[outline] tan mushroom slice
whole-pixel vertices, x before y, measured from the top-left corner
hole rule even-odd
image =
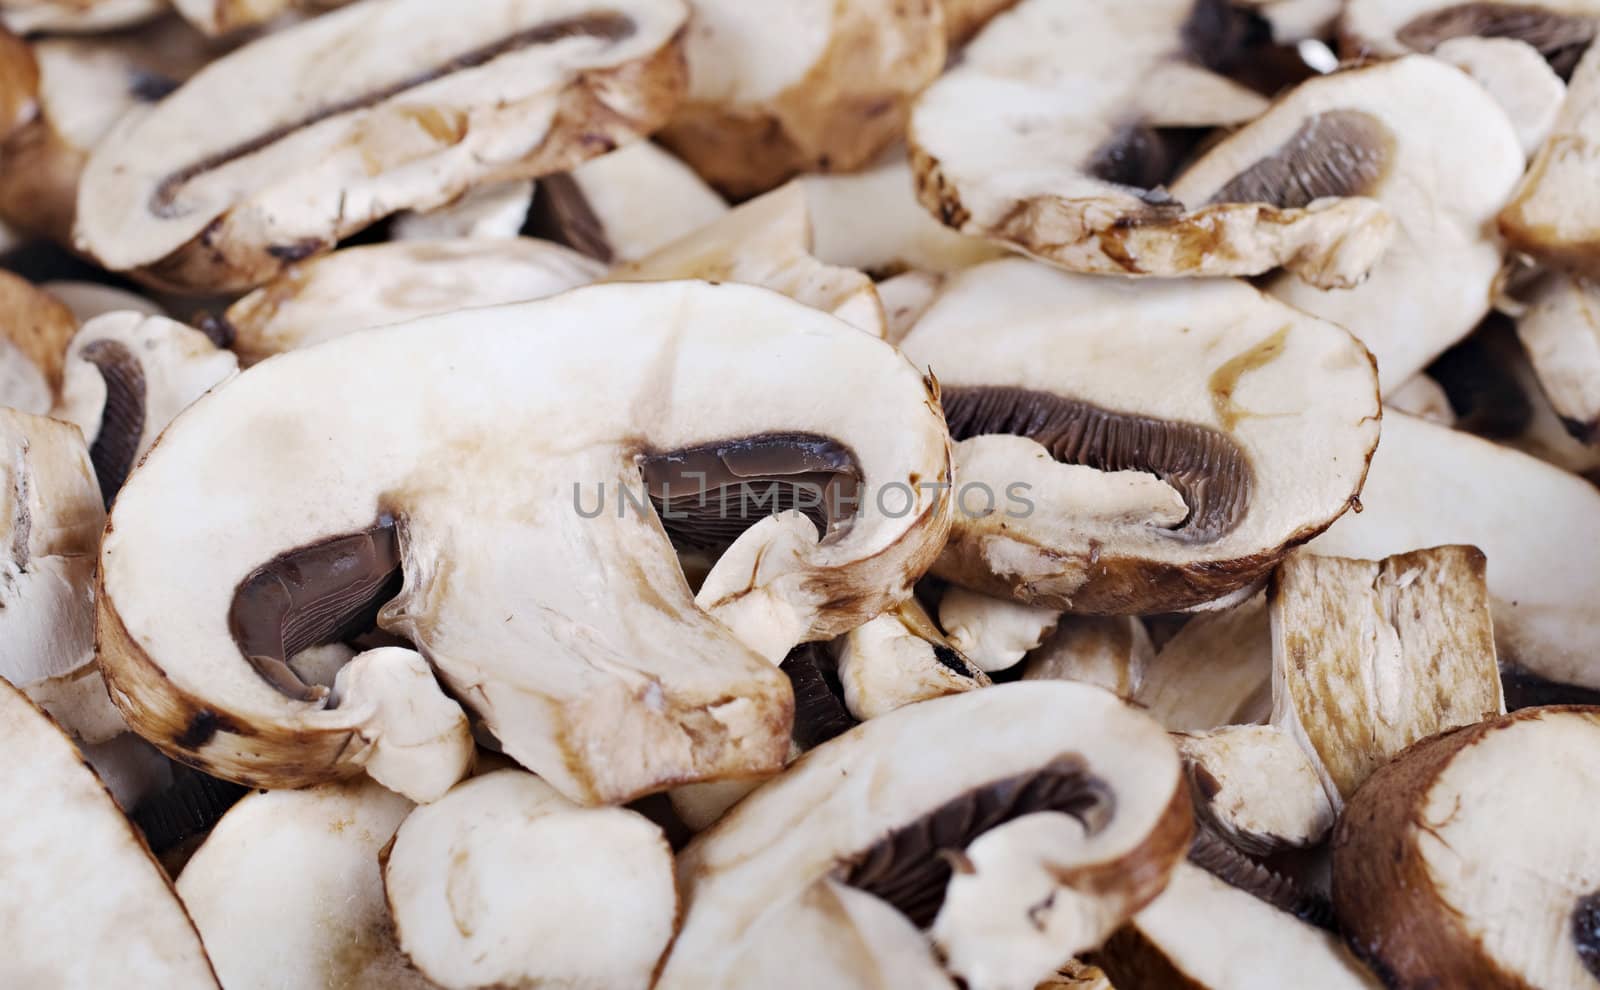
[[[439,801],[413,811],[400,826],[384,863],[384,887],[402,948],[419,969],[444,988],[463,988],[546,985],[599,990],[646,990],[672,936],[678,913],[672,853],[659,827],[635,812],[619,808],[581,808],[532,775],[505,769],[464,782]]]
[[[1502,107],[1516,130],[1525,155],[1532,158],[1548,137],[1555,125],[1566,95],[1565,84],[1539,52],[1526,42],[1510,38],[1490,38],[1467,36],[1444,41],[1435,48],[1433,54],[1468,73],[1486,89]]]
[[[934,573],[989,595],[1084,614],[1135,614],[1185,610],[1240,592],[1262,578],[1277,559],[1339,518],[1359,490],[1378,435],[1378,398],[1370,355],[1347,333],[1233,281],[1139,283],[1069,274],[1021,258],[986,264],[956,275],[900,346],[911,360],[937,374],[957,454],[955,528]]]
[[[149,316],[166,315],[159,304],[134,292],[95,282],[65,280],[42,283],[41,289],[67,306],[76,321],[81,325],[100,316],[115,312],[134,312]]]
[[[1526,311],[1517,322],[1517,332],[1546,398],[1574,437],[1591,444],[1600,442],[1600,288],[1587,279],[1562,273],[1552,273],[1540,283]]]
[[[1138,19],[1129,20],[1124,5],[1106,0],[1065,8],[1049,0],[1028,0],[995,19],[964,51],[960,63],[918,98],[908,138],[923,205],[948,226],[1022,250],[1070,270],[1117,275],[1245,275],[1285,266],[1324,286],[1356,284],[1382,255],[1394,230],[1382,207],[1361,195],[1385,160],[1387,136],[1380,127],[1361,129],[1363,169],[1320,170],[1313,188],[1231,202],[1173,198],[1162,187],[1176,167],[1159,130],[1245,123],[1266,110],[1266,99],[1209,69],[1246,57],[1239,34],[1229,31],[1226,3],[1167,0],[1141,4]]]
[[[1600,174],[1600,142],[1595,136],[1600,130],[1600,47],[1591,46],[1573,76],[1553,132],[1535,157],[1514,197],[1499,215],[1499,228],[1512,246],[1551,264],[1572,268],[1594,276],[1600,276],[1600,198],[1591,195],[1596,176]]]
[[[203,332],[167,318],[123,311],[95,318],[83,326],[69,346],[62,390],[52,415],[79,427],[87,441],[99,486],[108,505],[129,474],[169,422],[203,394],[238,373],[238,360],[231,352],[219,349]]]
[[[8,271],[0,271],[0,340],[0,407],[36,414],[48,412],[61,386],[68,345],[78,327],[71,311],[57,299]]]
[[[227,812],[181,872],[176,886],[198,929],[222,983],[231,990],[338,987],[350,990],[424,990],[435,986],[409,965],[396,942],[383,890],[378,856],[412,808],[411,802],[368,781],[301,790],[251,793]]]
[[[1293,737],[1313,760],[1331,799],[1341,805],[1375,769],[1421,738],[1505,712],[1496,656],[1483,553],[1471,546],[1443,546],[1373,561],[1323,557],[1301,551],[1281,563],[1270,594],[1273,641],[1273,722]]]
[[[471,190],[452,203],[426,212],[407,212],[397,215],[390,225],[390,239],[398,241],[451,241],[461,239],[515,238],[520,234],[527,222],[537,186],[532,179],[480,186]]]
[[[1385,409],[1391,409],[1447,427],[1456,426],[1457,417],[1447,393],[1436,380],[1425,374],[1417,374],[1390,392],[1384,403]]]
[[[172,0],[172,5],[193,25],[208,34],[218,35],[265,23],[284,14],[300,10],[312,13],[344,5],[351,0]]]
[[[1351,330],[1375,354],[1384,391],[1402,384],[1448,346],[1469,333],[1489,310],[1491,290],[1501,267],[1502,248],[1493,235],[1493,219],[1521,176],[1526,161],[1509,118],[1485,89],[1455,67],[1426,56],[1413,56],[1315,78],[1296,88],[1259,119],[1212,149],[1174,183],[1173,194],[1185,202],[1221,202],[1301,195],[1306,183],[1347,174],[1364,176],[1366,191],[1382,203],[1398,229],[1394,242],[1363,285],[1334,293],[1287,274],[1272,281],[1267,291],[1291,305]]]
[[[544,177],[540,182],[524,232],[561,243],[607,264],[638,261],[718,220],[728,211],[727,204],[681,161],[652,143],[637,142],[589,161],[570,171]]]
[[[106,31],[145,21],[165,11],[168,6],[166,0],[3,0],[0,4],[0,21],[6,29],[21,34],[40,32],[55,32],[66,33]]]
[[[476,185],[557,172],[655,128],[682,92],[684,70],[677,40],[686,12],[680,0],[487,0],[445,13],[430,0],[353,4],[252,42],[209,65],[149,112],[127,119],[96,147],[79,186],[78,246],[108,267],[175,290],[214,292],[253,287],[391,212],[444,205]],[[277,86],[282,78],[319,79],[314,86]],[[237,101],[237,113],[217,115],[218,101]]]
[[[360,706],[327,707],[326,690],[302,682],[285,661],[306,647],[341,640],[371,621],[411,642],[512,757],[578,801],[623,801],[679,783],[777,771],[788,752],[793,695],[776,663],[798,642],[833,638],[903,600],[945,539],[949,501],[925,492],[911,502],[862,498],[853,515],[837,503],[817,512],[826,533],[796,508],[810,490],[871,493],[908,475],[948,479],[948,440],[927,382],[887,344],[776,294],[743,286],[681,283],[587,287],[550,300],[448,314],[331,341],[257,365],[174,421],[119,495],[101,557],[100,655],[120,703],[146,737],[192,764],[243,783],[294,786],[354,773]],[[694,600],[671,540],[706,547],[728,546]],[[171,498],[198,477],[208,479],[202,508]]]
[[[1238,725],[1177,736],[1199,819],[1245,853],[1260,857],[1287,849],[1306,848],[1320,843],[1332,829],[1336,813],[1324,790],[1318,769],[1288,734],[1272,726]]]
[[[1188,621],[1158,652],[1146,667],[1134,700],[1171,731],[1202,731],[1226,725],[1266,721],[1271,712],[1272,650],[1270,624],[1265,596],[1257,595],[1230,609],[1199,614]]]
[[[933,302],[943,285],[944,279],[940,276],[922,272],[908,271],[877,283],[876,289],[885,314],[885,339],[898,346]]]
[[[822,0],[752,3],[747,0],[693,0],[686,47],[690,78],[687,98],[660,136],[662,141],[722,193],[738,200],[772,189],[800,171],[850,171],[865,165],[903,134],[910,99],[937,76],[945,64],[944,18],[936,0],[854,0],[845,4]]]
[[[1064,616],[1052,634],[1037,648],[1030,651],[1023,662],[1022,680],[1071,680],[1097,685],[1125,699],[1135,699],[1147,670],[1154,660],[1155,650],[1143,623],[1135,617]]]
[[[1093,687],[1058,682],[1003,685],[911,706],[868,722],[817,748],[744,800],[679,855],[678,875],[687,915],[658,983],[659,989],[740,987],[740,969],[761,944],[746,940],[770,918],[787,913],[820,879],[831,878],[885,900],[930,933],[952,973],[974,988],[1031,987],[1078,951],[1096,945],[1120,922],[1156,895],[1187,846],[1191,826],[1176,751],[1159,727],[1111,695]]]
[[[837,673],[842,689],[842,696],[850,714],[860,720],[876,718],[903,707],[930,699],[974,690],[990,685],[984,671],[952,645],[914,599],[844,635],[838,644]]]
[[[1006,670],[1021,662],[1025,655],[1039,646],[1056,628],[1061,618],[1059,610],[1027,605],[954,587],[946,591],[939,601],[939,623],[949,636],[950,644],[985,672],[990,673]]]
[[[94,660],[93,592],[96,551],[105,514],[87,449],[78,430],[69,424],[0,408],[0,547],[6,548],[0,555],[0,677],[27,693],[75,735],[92,742],[105,741],[126,729],[109,699]]]
[[[791,184],[745,204],[699,230],[665,246],[641,260],[619,266],[611,272],[610,281],[657,281],[692,278],[760,285],[835,316],[878,338],[886,335],[884,312],[871,279],[858,270],[821,263],[811,252],[812,234],[805,193],[800,184]]]
[[[1452,39],[1471,37],[1516,39],[1537,49],[1563,79],[1568,77],[1600,28],[1600,3],[1595,0],[1515,0],[1511,2],[1484,2],[1472,0],[1347,0],[1340,26],[1341,47],[1347,58],[1391,57],[1413,52],[1432,52]]]
[[[602,266],[564,247],[526,238],[435,241],[405,241],[354,247],[296,264],[268,284],[236,301],[223,316],[222,331],[246,367],[277,353],[305,347],[352,332],[470,307],[535,300],[595,281],[605,273]]]
[[[1164,893],[1113,937],[1095,958],[1120,990],[1282,990],[1287,987],[1315,987],[1319,990],[1378,990],[1383,984],[1350,954],[1336,935],[1317,928],[1192,864],[1179,863]]]
[[[193,925],[160,868],[106,788],[84,762],[70,739],[20,693],[0,682],[0,750],[8,755],[5,786],[0,788],[0,820],[7,822],[7,840],[0,848],[0,871],[6,877],[0,895],[6,922],[0,930],[0,984],[15,987],[155,987],[216,988],[218,983]]]
[[[1600,687],[1600,614],[1592,607],[1600,588],[1592,562],[1600,551],[1600,491],[1585,480],[1536,459],[1475,437],[1395,413],[1385,417],[1383,440],[1361,497],[1364,512],[1348,515],[1309,547],[1318,554],[1375,560],[1421,547],[1461,544],[1478,547],[1491,562],[1487,577],[1497,650],[1502,666],[1520,668],[1559,683]],[[1440,500],[1440,491],[1472,491],[1471,500]]]
[[[1600,774],[1590,756],[1600,744],[1600,708],[1529,709],[1428,739],[1375,772],[1348,807],[1333,840],[1334,906],[1353,947],[1369,959],[1393,987],[1466,986],[1487,988],[1588,987],[1599,978],[1600,851],[1592,840],[1588,811],[1600,797]]]

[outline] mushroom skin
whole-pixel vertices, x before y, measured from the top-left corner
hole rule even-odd
[[[101,657],[117,702],[155,744],[212,774],[252,785],[303,786],[354,774],[353,711],[326,708],[326,693],[297,681],[283,661],[382,604],[378,625],[409,640],[515,759],[579,802],[619,802],[685,782],[775,772],[787,757],[793,697],[777,663],[797,642],[833,638],[908,597],[947,534],[949,499],[925,491],[880,507],[869,497],[819,543],[814,523],[796,511],[764,519],[739,535],[693,598],[661,521],[643,500],[641,464],[724,437],[779,436],[778,447],[718,447],[736,468],[784,457],[786,431],[837,437],[867,493],[909,476],[948,480],[950,447],[931,384],[887,344],[766,290],[734,285],[663,283],[590,287],[544,301],[459,312],[347,337],[261,363],[175,421],[119,495],[102,549],[98,602]],[[210,478],[207,512],[172,511],[169,494],[198,471]],[[319,603],[314,625],[295,601]],[[304,398],[287,414],[283,389]],[[591,509],[602,482],[606,507]]]
[[[1335,909],[1352,947],[1398,990],[1465,985],[1493,990],[1588,986],[1595,981],[1594,891],[1600,890],[1600,857],[1585,833],[1580,810],[1600,799],[1600,779],[1587,755],[1600,743],[1600,709],[1575,707],[1525,709],[1423,740],[1374,772],[1347,806],[1333,839],[1333,893]],[[1570,811],[1550,814],[1550,803]]]

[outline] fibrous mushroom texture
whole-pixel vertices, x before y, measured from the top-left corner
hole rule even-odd
[[[1575,71],[1554,130],[1534,159],[1515,196],[1500,214],[1499,227],[1511,245],[1544,261],[1600,276],[1600,198],[1593,195],[1595,181],[1600,171],[1600,65],[1600,47],[1591,46]]]
[[[1022,680],[1069,680],[1095,684],[1126,699],[1134,699],[1142,684],[1146,670],[1154,660],[1154,647],[1142,621],[1135,617],[1067,616],[1061,618],[1053,633],[1038,647],[1028,652],[1023,662]]]
[[[1160,131],[1245,123],[1266,109],[1266,99],[1213,71],[1246,56],[1226,3],[1168,0],[1141,3],[1134,17],[1118,0],[1062,5],[1049,0],[1029,0],[995,19],[964,52],[960,63],[918,98],[908,137],[922,202],[938,219],[960,231],[993,239],[1071,270],[1116,275],[1245,275],[1285,266],[1322,286],[1348,286],[1359,281],[1386,249],[1394,229],[1382,206],[1362,196],[1385,163],[1386,136],[1381,128],[1358,128],[1358,139],[1373,146],[1356,169],[1319,171],[1314,188],[1293,187],[1289,195],[1239,197],[1232,200],[1173,198],[1162,187],[1178,165]]]
[[[743,286],[682,283],[593,287],[541,302],[467,311],[345,337],[261,363],[176,420],[120,493],[102,552],[101,657],[120,703],[147,737],[194,764],[245,783],[311,784],[349,773],[359,705],[328,709],[325,692],[300,680],[284,661],[308,647],[359,632],[380,603],[379,626],[410,640],[512,756],[578,801],[620,801],[682,782],[776,771],[788,753],[793,696],[776,663],[799,641],[832,638],[903,600],[946,537],[948,498],[904,484],[907,476],[948,481],[948,440],[928,382],[885,343],[775,294]],[[694,598],[679,567],[672,543],[726,549]],[[199,476],[207,479],[204,509],[171,497]]]
[[[1517,334],[1525,348],[1543,392],[1572,435],[1586,443],[1600,442],[1600,289],[1589,279],[1555,272],[1538,285],[1526,311],[1517,322]]]
[[[1324,840],[1334,824],[1335,810],[1326,794],[1316,766],[1288,734],[1272,726],[1236,725],[1203,732],[1180,734],[1177,739],[1199,819],[1245,853],[1261,856],[1287,849],[1310,847]]]
[[[446,988],[557,986],[583,990],[647,990],[674,930],[678,907],[672,853],[660,828],[635,812],[619,808],[581,808],[536,777],[517,770],[501,770],[461,784],[441,800],[412,812],[400,827],[384,864],[384,886],[402,948],[421,971]]]
[[[1413,52],[1431,53],[1450,40],[1469,37],[1516,39],[1537,49],[1562,78],[1569,77],[1600,28],[1600,2],[1587,0],[1519,0],[1487,2],[1452,0],[1347,0],[1340,26],[1341,49],[1347,58],[1390,57]]]
[[[799,171],[853,170],[864,165],[902,135],[910,99],[940,73],[946,58],[943,17],[937,0],[764,0],[694,0],[686,46],[690,79],[687,97],[660,138],[723,194],[739,199],[774,188]]]
[[[738,976],[764,944],[757,936],[769,918],[786,912],[818,882],[828,877],[887,901],[918,926],[928,929],[949,970],[973,988],[1031,988],[1078,951],[1097,945],[1110,931],[1156,895],[1189,843],[1190,821],[1176,753],[1161,728],[1100,688],[1056,682],[1003,685],[914,705],[864,724],[807,754],[782,775],[754,792],[679,855],[678,878],[687,903],[684,923],[657,985],[664,990],[742,986]]]
[[[447,12],[429,0],[354,4],[258,40],[209,65],[151,111],[127,120],[96,147],[83,176],[78,201],[77,243],[105,265],[175,289],[214,291],[252,287],[391,212],[443,205],[475,185],[560,171],[655,128],[676,103],[685,80],[677,38],[687,12],[678,0],[629,0],[601,6],[587,0],[490,0]],[[238,112],[218,116],[218,100],[237,100]]]
[[[1487,578],[1498,655],[1502,666],[1518,667],[1558,683],[1600,687],[1600,667],[1594,659],[1600,647],[1600,615],[1592,605],[1598,592],[1592,560],[1600,550],[1600,493],[1585,480],[1526,455],[1474,437],[1396,413],[1385,416],[1383,438],[1361,497],[1364,512],[1349,514],[1310,546],[1315,553],[1372,560],[1422,547],[1462,544],[1478,547],[1490,561]],[[1439,498],[1439,492],[1473,492],[1472,498]]]
[[[255,793],[244,798],[221,819],[179,875],[176,888],[200,933],[220,979],[229,990],[334,987],[350,990],[424,990],[435,986],[408,964],[397,943],[383,890],[378,856],[413,806],[411,802],[371,782],[359,781],[304,790]]]
[[[1270,282],[1267,291],[1293,306],[1349,329],[1374,352],[1385,391],[1402,384],[1452,343],[1470,333],[1488,311],[1503,252],[1493,233],[1493,219],[1521,176],[1525,160],[1518,137],[1503,109],[1484,89],[1459,69],[1428,56],[1412,56],[1315,78],[1300,85],[1262,117],[1211,150],[1173,183],[1173,194],[1185,202],[1259,201],[1293,203],[1326,194],[1320,185],[1359,177],[1365,192],[1383,204],[1398,230],[1393,243],[1365,283],[1344,291],[1329,291],[1287,273]]]
[[[955,528],[934,573],[994,596],[1080,613],[1127,614],[1183,610],[1235,593],[1262,577],[1283,554],[1338,519],[1357,493],[1378,436],[1378,399],[1371,357],[1346,331],[1300,313],[1237,281],[1138,283],[1068,274],[1020,258],[987,264],[957,275],[901,345],[908,357],[937,374],[957,454]]]
[[[214,988],[218,985],[196,931],[169,882],[105,787],[83,761],[70,739],[22,695],[0,682],[0,745],[10,762],[0,794],[0,819],[7,823],[7,838],[0,846],[0,867],[7,881],[0,890],[0,912],[7,920],[0,932],[0,984],[16,987],[83,987],[126,986]]]
[[[1348,807],[1334,836],[1334,906],[1353,947],[1383,973],[1388,986],[1410,990],[1436,986],[1472,986],[1495,990],[1530,987],[1589,987],[1600,979],[1596,894],[1600,889],[1600,852],[1591,840],[1586,812],[1600,796],[1600,777],[1590,756],[1600,744],[1600,710],[1589,708],[1526,709],[1421,742],[1373,774]]]
[[[8,30],[21,34],[37,32],[90,32],[108,30],[147,20],[167,10],[166,0],[4,0],[0,5],[0,20]]]
[[[843,699],[853,717],[864,720],[879,717],[897,709],[929,699],[975,690],[990,684],[983,671],[953,646],[913,599],[894,612],[886,613],[847,633],[839,642],[837,669]]]
[[[1227,725],[1265,721],[1271,710],[1272,653],[1269,616],[1265,597],[1259,594],[1227,610],[1201,613],[1188,621],[1157,653],[1146,667],[1134,698],[1148,713],[1172,731],[1199,731]]]
[[[986,672],[996,672],[1014,667],[1031,650],[1039,646],[1056,627],[1061,617],[1058,610],[1029,605],[992,597],[960,588],[950,588],[939,600],[939,622],[949,635],[951,644]]]
[[[10,272],[0,270],[0,354],[0,406],[26,413],[42,414],[48,412],[62,383],[63,369],[68,344],[78,327],[71,311],[58,300]]]
[[[209,34],[221,34],[264,23],[292,11],[303,10],[314,12],[344,5],[351,0],[172,0],[173,7],[196,27]]]
[[[517,180],[476,187],[448,205],[424,212],[405,212],[393,217],[389,225],[389,235],[392,240],[450,240],[476,238],[513,238],[519,235],[528,221],[530,208],[536,192],[535,180]]]
[[[270,356],[356,331],[464,308],[540,299],[599,279],[604,267],[564,247],[524,237],[499,240],[408,241],[353,247],[295,265],[268,284],[236,301],[226,312],[222,330],[246,367]]]

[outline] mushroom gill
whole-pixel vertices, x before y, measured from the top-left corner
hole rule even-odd
[[[140,440],[145,432],[145,405],[147,384],[143,365],[122,342],[100,338],[81,350],[81,357],[96,367],[105,383],[105,400],[98,433],[90,448],[90,456],[105,503],[108,507],[135,464]]]
[[[1304,208],[1322,198],[1370,195],[1387,175],[1395,150],[1395,136],[1381,120],[1363,111],[1345,109],[1325,112],[1308,118],[1287,142],[1234,177],[1211,197],[1211,203],[1264,202],[1280,208]]]
[[[1569,78],[1583,54],[1595,39],[1600,22],[1593,18],[1556,11],[1536,4],[1492,2],[1476,2],[1453,5],[1418,15],[1399,28],[1395,35],[1402,43],[1418,51],[1429,52],[1445,41],[1462,37],[1508,38],[1525,42],[1539,51],[1563,79]]]

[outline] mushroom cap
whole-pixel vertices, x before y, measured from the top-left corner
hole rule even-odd
[[[1499,229],[1512,246],[1546,262],[1600,276],[1600,197],[1593,194],[1593,177],[1600,168],[1600,140],[1594,138],[1600,126],[1600,48],[1591,45],[1574,73],[1552,133],[1534,159],[1514,197],[1499,215]]]
[[[901,345],[908,358],[938,375],[959,458],[954,533],[933,572],[983,593],[1079,613],[1128,614],[1183,610],[1236,592],[1263,577],[1285,552],[1329,526],[1359,490],[1380,429],[1375,373],[1366,350],[1347,333],[1232,281],[1137,283],[1069,274],[1021,259],[994,262],[957,274]],[[986,456],[967,456],[975,443]]]
[[[177,889],[195,922],[222,983],[231,990],[262,990],[285,987],[339,987],[351,990],[423,990],[435,986],[409,965],[396,942],[383,889],[378,856],[412,808],[411,802],[370,781],[355,781],[299,791],[258,792],[245,797],[219,821],[178,877]]]
[[[517,770],[501,770],[462,783],[441,800],[413,811],[400,826],[383,866],[384,887],[402,948],[421,971],[446,988],[555,985],[580,990],[646,990],[673,933],[678,907],[672,853],[660,828],[636,812],[619,808],[584,808],[574,805],[538,778]]]
[[[1351,801],[1335,834],[1333,849],[1333,903],[1353,947],[1387,975],[1390,986],[1409,988],[1436,985],[1499,988],[1589,986],[1596,978],[1595,894],[1600,888],[1600,850],[1591,839],[1585,810],[1600,799],[1600,774],[1589,756],[1600,743],[1600,710],[1589,708],[1526,709],[1437,736],[1416,745],[1374,773]]]
[[[397,3],[352,5],[261,38],[212,63],[149,112],[129,117],[95,148],[80,185],[77,236],[80,247],[107,266],[180,291],[241,289],[262,283],[291,263],[330,249],[337,240],[394,211],[443,205],[475,185],[560,171],[657,126],[680,95],[685,76],[677,39],[687,12],[680,0],[627,0],[598,7],[592,0],[483,0],[444,16],[431,0],[401,0]],[[240,113],[217,117],[217,102],[241,91]],[[303,87],[269,84],[285,76],[314,80]]]
[[[1097,944],[1119,921],[1154,897],[1189,843],[1189,814],[1174,746],[1158,726],[1101,689],[1062,682],[1002,685],[912,705],[863,724],[800,757],[788,770],[747,797],[679,854],[678,879],[687,904],[684,922],[657,985],[662,990],[735,986],[740,958],[752,949],[743,938],[829,876],[890,901],[920,926],[931,925],[946,954],[956,945],[962,962],[954,972],[975,987],[989,987],[990,966],[1005,967],[1012,950],[1046,936],[1058,957],[1030,976],[1037,981],[1078,951]],[[987,896],[1002,879],[1011,889],[1060,893],[1064,917]],[[993,839],[981,859],[996,871],[967,873],[962,846]],[[976,922],[970,913],[985,903],[1003,905]],[[961,885],[943,896],[954,863]],[[1067,916],[1082,923],[1058,927]]]
[[[1323,788],[1318,769],[1290,735],[1271,726],[1233,725],[1212,730],[1177,735],[1177,744],[1183,756],[1198,817],[1242,851],[1259,856],[1289,848],[1306,848],[1320,843],[1334,826],[1335,810]]]
[[[1346,0],[1339,30],[1341,51],[1346,58],[1394,57],[1412,52],[1433,52],[1444,42],[1463,37],[1514,38],[1536,47],[1565,79],[1595,36],[1600,7],[1598,0],[1518,0],[1514,2],[1463,2],[1459,0]]]
[[[793,699],[783,674],[752,652],[744,635],[783,647],[838,635],[905,598],[945,538],[948,500],[910,491],[901,478],[948,478],[948,436],[923,377],[884,342],[768,291],[743,286],[669,283],[591,287],[539,302],[458,312],[346,337],[262,363],[204,399],[171,426],[119,495],[103,550],[99,604],[103,662],[120,704],[152,742],[215,774],[249,784],[304,785],[351,773],[351,718],[287,672],[283,661],[384,600],[400,568],[404,586],[378,618],[383,629],[408,637],[512,756],[579,801],[621,801],[680,782],[776,771],[786,754]],[[672,465],[761,474],[837,445],[861,487],[859,515],[835,520],[824,540],[798,511],[766,519],[740,534],[693,600],[665,530],[680,513],[651,511],[640,465],[672,482]],[[204,498],[174,498],[204,476]],[[897,481],[907,498],[875,497]]]
[[[0,867],[6,879],[0,893],[6,923],[0,931],[0,983],[9,986],[152,986],[214,988],[218,985],[196,930],[161,869],[102,783],[83,761],[70,739],[46,716],[12,687],[0,682],[0,746],[10,761],[4,788],[0,788],[0,819],[7,823],[7,839],[0,847]]]

